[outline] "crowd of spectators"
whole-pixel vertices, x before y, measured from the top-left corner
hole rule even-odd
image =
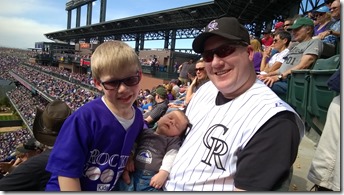
[[[12,131],[0,133],[0,141],[1,139],[0,146],[0,162],[2,161],[6,161],[8,157],[9,159],[10,154],[14,153],[17,145],[18,145],[21,143],[23,143],[30,139],[33,136],[27,128],[22,128],[15,131]]]
[[[50,102],[41,95],[41,93],[52,99],[59,99],[65,102],[72,110],[76,110],[87,102],[91,101],[100,96],[92,84],[92,79],[90,74],[85,74],[71,73],[70,71],[50,66],[43,66],[27,63],[28,59],[32,54],[28,51],[8,48],[0,48],[0,79],[16,81],[8,72],[12,72],[37,89],[40,93],[31,91],[25,87],[20,85],[15,89],[6,94],[28,127],[12,132],[0,133],[1,146],[0,149],[0,161],[4,160],[13,152],[18,144],[24,142],[32,137],[29,129],[32,128],[36,107],[43,109]],[[184,110],[190,100],[185,103],[187,92],[193,93],[201,86],[196,86],[196,89],[192,89],[202,74],[206,79],[206,73],[203,66],[196,66],[191,59],[173,70],[179,73],[179,78],[171,80],[170,82],[150,89],[141,90],[136,102],[138,107],[141,109],[147,124],[151,127],[166,113],[174,109],[179,109]],[[265,30],[262,37],[252,37],[251,44],[257,55],[253,59],[257,75],[264,71],[266,76],[262,77],[257,76],[262,80],[267,76],[277,76],[277,81],[283,80],[283,75],[269,75],[269,72],[278,71],[279,67],[283,64],[285,57],[297,44],[293,43],[293,38],[290,27],[293,23],[303,17],[297,15],[293,19],[289,18],[276,24],[273,31]],[[327,7],[325,6],[313,11],[312,19],[314,24],[314,30],[313,39],[322,39],[325,45],[327,40],[332,40],[333,47],[338,47],[340,33],[338,29],[340,15],[335,12],[339,9],[334,6]],[[277,69],[269,70],[276,62],[268,62],[274,55],[278,55],[284,50],[283,56],[278,59],[278,65]],[[142,60],[144,64],[156,66],[160,63],[153,60]],[[282,41],[280,47],[276,46],[278,41]],[[201,85],[208,81],[207,78]],[[322,57],[319,54],[317,58]],[[76,58],[81,56],[73,56]],[[263,69],[261,65],[265,65]]]
[[[40,91],[46,94],[54,99],[60,99],[67,103],[73,110],[75,110],[87,102],[92,100],[97,97],[97,93],[82,87],[81,86],[56,77],[50,75],[27,66],[19,65],[14,69],[12,69],[13,72],[34,86]]]
[[[17,88],[13,90],[8,92],[7,94],[13,104],[13,105],[22,117],[22,118],[28,125],[31,130],[32,128],[36,110],[34,108],[38,107],[42,109],[46,106],[45,105],[49,103],[48,100],[45,99],[41,96],[33,94],[30,90],[23,86],[18,86]]]
[[[31,51],[18,49],[6,48],[0,48],[0,66],[1,70],[0,79],[13,81],[17,81],[11,76],[10,72],[14,73],[25,81],[33,86],[42,93],[53,99],[60,99],[66,102],[74,111],[85,103],[92,100],[100,95],[91,84],[91,78],[89,74],[83,74],[71,73],[65,70],[49,66],[41,66],[36,64],[28,63],[28,59],[33,55]],[[33,136],[30,134],[34,120],[36,106],[42,109],[50,102],[36,91],[32,91],[23,86],[18,84],[16,88],[8,92],[7,96],[10,100],[13,106],[17,111],[26,125],[26,127],[19,130],[0,133],[1,138],[0,161],[3,161],[13,153],[17,145],[24,142]],[[74,83],[82,83],[89,88],[86,88]]]
[[[14,78],[10,76],[9,71],[11,68],[17,64],[23,63],[27,61],[27,56],[31,53],[25,50],[10,48],[0,47],[0,79],[14,81],[16,80]]]

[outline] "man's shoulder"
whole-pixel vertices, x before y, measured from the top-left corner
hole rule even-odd
[[[300,42],[292,49],[291,48],[291,53],[300,53],[298,54],[305,52],[305,51],[309,52],[311,50],[315,50],[317,54],[317,52],[322,51],[322,48],[323,44],[322,40],[318,39],[311,39],[306,41]]]

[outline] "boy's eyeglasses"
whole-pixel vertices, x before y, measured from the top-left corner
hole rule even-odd
[[[113,90],[118,89],[121,83],[123,83],[127,86],[133,86],[137,85],[140,81],[141,80],[141,76],[140,75],[138,71],[136,76],[131,76],[123,79],[107,81],[101,82],[101,83],[106,90]]]
[[[233,46],[233,44],[229,43],[226,44],[222,45],[217,48],[210,50],[205,51],[202,53],[203,59],[206,62],[211,62],[213,60],[214,56],[215,53],[218,57],[223,58],[228,56],[235,52],[239,44]],[[247,45],[242,43],[241,45],[243,45],[247,46]]]
[[[206,68],[202,67],[200,68],[195,68],[196,73],[198,71],[202,71]]]

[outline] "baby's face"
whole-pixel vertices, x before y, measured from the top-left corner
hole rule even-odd
[[[188,122],[184,113],[179,111],[173,111],[171,112],[170,112],[161,117],[157,123],[158,123],[158,126],[157,133],[163,135],[171,137],[181,135],[185,130],[187,126]]]

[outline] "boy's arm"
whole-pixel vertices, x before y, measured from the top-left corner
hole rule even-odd
[[[177,154],[178,150],[174,149],[170,149],[165,155],[163,159],[162,164],[160,168],[158,173],[153,176],[150,182],[150,186],[155,187],[153,188],[159,189],[164,185],[165,181],[166,181],[170,171],[173,164],[173,162]]]
[[[62,176],[58,176],[58,180],[61,192],[62,191],[81,191],[80,181],[79,178],[71,178]]]

